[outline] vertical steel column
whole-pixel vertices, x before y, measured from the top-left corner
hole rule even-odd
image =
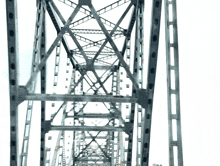
[[[56,165],[57,166],[62,166],[62,149],[61,149],[63,145],[64,144],[61,144],[59,151],[58,161]],[[62,143],[63,141],[63,137],[61,137],[60,142]],[[62,130],[61,132],[63,132]]]
[[[85,131],[81,131],[81,136],[80,141],[81,145],[79,145],[83,148],[81,150],[85,148],[86,147],[85,140]],[[83,92],[83,81],[82,79],[79,89],[80,87],[81,92]],[[80,126],[84,126],[85,122],[85,120],[83,117],[82,120],[80,124],[82,125]],[[87,165],[88,164],[88,160],[87,163],[85,160],[83,163],[82,161],[82,166],[83,164]],[[84,113],[84,107],[81,112],[83,115]],[[83,156],[85,156],[86,151],[85,150]]]
[[[133,75],[139,87],[139,68],[140,50],[140,42],[139,33],[140,23],[139,19],[140,13],[140,5],[138,0],[136,6],[136,14],[135,21],[136,19],[135,37],[134,55],[133,66]],[[133,132],[129,134],[128,139],[128,144],[127,161],[127,166],[131,166],[132,164],[132,159],[134,160],[133,154],[134,152],[132,148],[134,142],[134,130],[133,131]],[[131,107],[130,112],[129,122],[132,124],[133,128],[134,129],[135,119],[135,113],[137,116],[136,110],[137,104],[135,103],[131,103]],[[137,90],[136,92],[134,85],[132,88],[132,95],[133,97],[137,97]],[[136,160],[138,160],[138,156],[136,156]],[[138,148],[137,149],[138,151]]]
[[[111,149],[110,151],[111,143],[111,134],[109,130],[107,133],[107,136],[108,134],[107,139],[106,145],[107,153],[110,157],[111,155]],[[111,166],[111,161],[109,165],[110,166]]]
[[[73,131],[73,143],[71,151],[71,154],[73,155],[69,156],[73,158],[69,160],[72,161],[73,164],[71,165],[71,162],[69,162],[69,166],[72,166],[72,165],[75,166],[75,153],[76,137],[76,131]],[[72,74],[71,81],[70,85],[72,85],[69,87],[74,88],[73,94],[75,94],[76,87],[75,89],[74,86],[76,82],[76,69],[73,69]],[[75,110],[76,104],[76,102],[73,102],[73,115],[77,114],[76,113],[76,108]],[[76,122],[74,116],[73,119],[73,126],[75,126]],[[83,92],[83,79],[82,81],[81,87],[82,89],[82,94]]]
[[[126,57],[125,55],[125,60],[130,70],[131,66],[130,67],[131,63],[131,41],[130,37],[131,36],[127,37],[126,37],[125,41],[126,40],[125,44],[126,44],[125,49]],[[123,164],[126,165],[127,165],[127,160],[128,162],[127,158],[130,152],[131,155],[131,151],[128,151],[129,147],[129,142],[127,142],[129,139],[128,140],[129,134],[128,137],[125,138],[125,145],[127,145],[126,149],[124,149],[124,157]],[[126,82],[124,83],[125,85],[125,89],[129,89],[127,90],[126,91],[127,94],[124,95],[130,95],[128,94],[131,90],[130,86],[131,87],[129,83],[130,83],[130,81],[127,75],[126,76],[125,80],[122,79],[121,82]],[[126,119],[128,119],[132,116],[127,115],[129,116],[126,116]],[[129,111],[129,107],[126,106],[126,110],[127,108]],[[123,75],[123,72],[121,72],[121,75]],[[121,69],[123,68],[119,68],[119,70]],[[126,154],[126,158],[125,160],[125,156]],[[122,90],[122,88],[119,89]],[[131,146],[133,145],[131,144],[130,144]]]
[[[60,130],[57,137],[56,145],[54,150],[52,159],[51,166],[55,166],[57,161],[57,155],[60,148],[60,144],[61,140],[60,142],[61,139],[62,131]],[[61,125],[63,125],[66,117],[65,110],[66,112],[66,105],[64,105],[62,118],[61,123]]]
[[[124,149],[123,136],[123,132],[118,132],[118,148],[117,157],[120,158],[120,162],[118,161],[120,163],[116,163],[119,164],[117,165],[124,166]],[[120,69],[118,69],[117,72],[117,95],[120,96],[120,79],[121,81],[120,76]],[[123,122],[122,121],[121,119],[118,119],[118,123],[120,123],[117,125],[121,126]],[[121,107],[121,103],[119,103],[119,107],[118,108],[121,113],[123,113],[120,111],[122,111]]]
[[[123,136],[123,132],[119,132],[118,135],[118,142],[119,146],[118,144],[119,147],[118,147],[120,151],[120,161],[119,165],[124,166],[125,164],[125,156],[124,152],[125,154],[124,141]],[[121,82],[120,73],[120,69],[118,69],[118,93],[120,97],[121,94],[120,92],[121,88],[120,90]],[[121,106],[122,106],[120,102],[119,110],[121,111],[121,116],[122,114],[122,110]],[[119,126],[122,125],[122,122],[120,118],[119,121]]]
[[[56,90],[58,83],[59,69],[60,60],[61,46],[61,42],[60,40],[56,47],[55,63],[54,72],[54,77],[53,90],[53,94],[56,94]],[[55,105],[55,103],[52,103],[52,107],[56,106]]]
[[[153,0],[152,7],[151,29],[150,36],[150,40],[149,53],[147,82],[146,95],[146,99],[143,99],[147,102],[144,106],[145,111],[143,128],[142,145],[142,154],[141,165],[144,166],[148,166],[149,164],[149,158],[150,138],[151,124],[152,114],[153,102],[155,83],[156,74],[157,60],[158,50],[159,40],[160,24],[161,12],[162,0]]]
[[[69,162],[69,166],[73,166],[72,165],[74,166],[75,164],[75,149],[76,135],[76,131],[73,131],[73,142],[71,152],[71,156],[69,157],[71,157]],[[75,118],[73,118],[73,126],[75,126]],[[71,164],[72,163],[74,164]]]
[[[75,151],[76,153],[74,155],[74,160],[73,158],[74,162],[73,160],[73,166],[75,166],[77,162],[76,159],[75,155],[78,155],[80,153],[79,144],[79,131],[75,131]],[[78,125],[79,122],[76,121],[76,125]]]
[[[18,158],[17,153],[18,155],[18,144],[19,146],[18,137],[18,111],[17,107],[18,101],[17,95],[18,97],[18,80],[17,71],[18,65],[17,67],[18,49],[18,31],[17,24],[18,26],[17,13],[17,0],[6,0],[6,8],[7,26],[7,30],[8,50],[8,58],[9,78],[9,89],[10,109],[10,166],[17,166],[18,162],[17,160]]]
[[[110,144],[112,149],[110,149],[111,151],[111,166],[114,166],[114,160],[115,162],[114,158],[115,160],[114,149],[114,140],[115,136],[113,131],[109,133],[111,133],[111,144]],[[112,126],[116,125],[115,124],[115,120],[113,120]]]
[[[118,147],[115,149],[114,150],[114,154],[116,151],[115,160],[115,165],[120,165],[121,161],[119,164],[119,158],[121,158],[120,153],[121,152],[122,154],[122,149],[120,148],[121,144],[120,146],[120,141],[122,138],[122,134],[121,132],[117,132],[117,137],[115,137],[115,140],[118,142],[114,144]],[[115,82],[116,91],[116,95],[119,96],[120,96],[120,74],[119,69],[113,73],[113,76],[117,77],[116,78],[116,80],[113,79],[113,85]],[[121,114],[121,103],[117,103],[116,106],[117,108],[120,112]],[[118,124],[116,125],[120,126],[122,123],[121,119],[119,119],[117,120]],[[115,76],[114,74],[115,72]],[[122,143],[123,145],[123,142]]]
[[[117,96],[118,95],[117,90],[118,89],[117,82],[118,81],[116,68],[115,67],[112,75],[112,92],[113,96]],[[112,149],[111,162],[111,166],[114,166],[115,164],[116,158],[117,156],[115,154],[115,141],[116,135],[114,131],[112,131]],[[116,122],[114,118],[113,123],[113,125],[114,127]],[[113,106],[112,109],[114,109]],[[115,105],[116,107],[116,104]]]
[[[39,63],[40,57],[41,56],[40,51],[39,51],[41,47],[42,33],[43,15],[43,5],[40,5],[42,4],[38,2],[37,6],[36,19],[35,27],[34,42],[33,48],[32,59],[31,73],[33,73],[35,71],[36,67]],[[28,156],[30,133],[31,126],[32,116],[34,101],[28,101],[27,107],[25,124],[23,137],[22,148],[20,158],[20,166],[26,166],[27,164],[27,160]],[[34,81],[31,88],[31,93],[34,93],[37,81]]]
[[[143,89],[143,74],[144,56],[144,3],[140,3],[138,7],[138,10],[136,24],[136,44],[137,42],[135,58],[134,59],[136,63],[135,64],[134,71],[137,75],[137,81],[139,85],[139,88]],[[141,105],[137,104],[136,105],[136,118],[137,130],[136,138],[137,136],[136,162],[136,166],[141,166],[141,158],[142,154],[141,152],[142,142],[143,124],[143,115],[144,113],[142,108]]]
[[[45,128],[44,123],[45,125],[46,105],[46,101],[41,101],[41,131],[40,154],[40,165],[43,166],[45,162],[46,158],[45,160],[46,155],[45,148]],[[42,8],[42,29],[40,51],[41,62],[44,57],[46,53],[46,25],[45,8],[45,4],[44,0],[42,0],[40,1]],[[41,71],[41,94],[45,94],[46,92],[46,64],[45,64]]]
[[[51,150],[51,141],[52,143],[51,139],[52,141],[52,136],[49,136],[48,134],[47,140],[48,138],[46,145],[47,145],[45,155],[45,164],[43,165],[48,166],[49,166],[50,162]]]
[[[65,134],[66,136],[64,129],[62,132],[62,166],[66,166],[66,162],[65,151],[66,147],[65,149]],[[64,121],[64,126],[65,124],[65,119]]]
[[[165,0],[165,22],[166,44],[166,48],[167,74],[167,78],[168,84],[167,82],[168,104],[168,116],[169,138],[169,165],[172,166],[176,165],[177,162],[179,166],[183,166],[182,142],[181,126],[180,105],[180,98],[179,75],[179,57],[178,42],[177,19],[176,0]],[[174,155],[176,154],[177,156]]]

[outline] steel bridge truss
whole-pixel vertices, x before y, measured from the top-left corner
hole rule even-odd
[[[91,0],[80,0],[76,2],[68,0],[37,0],[37,6],[36,21],[30,78],[25,86],[19,85],[17,72],[18,68],[17,63],[18,53],[17,38],[17,11],[16,0],[6,0],[7,17],[8,51],[10,95],[10,166],[26,166],[28,162],[28,156],[31,152],[29,146],[32,116],[35,101],[40,101],[40,112],[41,128],[40,133],[39,164],[49,166],[96,166],[100,165],[107,166],[131,166],[133,162],[137,166],[147,166],[149,159],[150,138],[153,100],[154,94],[159,38],[162,0],[152,0],[151,28],[149,44],[149,56],[144,55],[144,0],[119,0],[111,4],[110,1],[102,2],[105,6],[98,10]],[[168,96],[169,149],[169,156],[170,166],[174,166],[176,160],[178,166],[183,166],[181,132],[179,86],[178,46],[177,29],[176,0],[165,0],[165,20],[167,60]],[[27,109],[21,150],[18,149],[18,105],[27,100]],[[55,28],[57,34],[51,45],[47,43],[47,38],[52,37],[47,34],[49,22],[46,17],[50,19],[52,23],[49,28]],[[48,76],[48,72],[52,69],[47,59],[54,54],[52,77]],[[59,7],[63,5],[72,13],[65,19],[63,12]],[[101,15],[113,12],[115,21],[111,21],[112,17],[108,19]],[[40,83],[40,93],[36,93],[36,86]],[[114,10],[121,8],[121,13],[114,14]],[[128,25],[124,26],[123,20],[128,20]],[[173,155],[176,148],[177,156]],[[63,58],[66,62],[63,66]],[[64,53],[60,52],[64,48]],[[81,25],[85,25],[83,29]]]

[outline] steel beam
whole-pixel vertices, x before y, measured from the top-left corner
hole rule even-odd
[[[17,67],[18,51],[18,33],[17,6],[17,0],[11,1],[7,0],[6,3],[6,8],[7,28],[7,34],[8,54],[8,59],[9,79],[9,89],[10,109],[10,166],[17,166],[18,164],[18,147],[19,143],[18,138],[18,119],[17,104],[18,82],[18,77],[17,73],[18,65]]]
[[[176,0],[170,0],[172,1],[165,0],[165,23],[166,45],[166,57],[167,79],[167,83],[168,113],[168,117],[169,139],[169,165],[172,166],[176,165],[173,160],[176,160],[178,166],[183,166],[183,161],[182,138],[181,124],[180,103],[180,96],[179,73],[179,55],[178,40],[177,17]],[[177,154],[174,155],[174,147],[178,148],[177,149]],[[176,126],[176,132],[173,127],[173,126]],[[178,139],[173,139],[176,137]],[[176,155],[176,159],[174,158]]]
[[[110,70],[111,68],[111,66],[105,65],[106,66],[102,65],[104,66],[100,65],[95,65],[92,67],[96,70]],[[81,67],[85,68],[88,66],[84,65],[81,65]]]
[[[115,131],[122,132],[124,131],[124,127],[119,127],[103,126],[53,126],[53,125],[49,128],[52,130],[59,130],[74,131]]]
[[[39,1],[37,4],[36,20],[35,24],[39,26],[36,26],[35,28],[34,41],[32,57],[31,73],[33,73],[36,68],[36,65],[39,64],[41,55],[41,46],[41,41],[45,39],[42,39],[42,30],[44,30],[43,25],[43,18],[44,8],[43,10],[44,5],[42,5]],[[28,101],[27,107],[25,124],[23,138],[21,153],[20,158],[20,166],[26,166],[28,157],[30,136],[32,118],[33,106],[34,102],[32,101]],[[35,92],[35,89],[37,81],[34,81],[31,88],[31,92]],[[41,77],[42,80],[46,78],[45,77]]]
[[[40,165],[44,165],[45,163],[46,158],[45,143],[46,143],[45,134],[44,126],[46,113],[46,101],[41,101],[41,129],[40,146]],[[44,0],[41,0],[42,10],[42,30],[40,36],[41,34],[40,49],[40,53],[39,55],[41,60],[41,62],[44,57],[46,53],[46,26],[45,5]],[[45,65],[42,69],[40,75],[41,73],[41,94],[45,94],[46,92],[46,83],[47,79],[46,70],[46,63]]]
[[[135,22],[136,22],[135,33],[135,44],[133,68],[133,75],[136,81],[139,82],[140,75],[139,73],[140,69],[139,71],[140,51],[141,53],[140,46],[140,35],[139,31],[141,30],[140,27],[140,16],[141,12],[142,4],[138,5],[136,5],[136,7],[134,11],[133,10],[132,19],[135,15],[136,20],[130,20],[130,24],[132,24]],[[131,166],[132,165],[132,161],[135,160],[135,159],[132,154],[134,153],[134,149],[132,148],[134,145],[134,139],[135,115],[136,113],[136,117],[138,115],[136,107],[137,107],[137,104],[133,103],[131,103],[131,107],[129,117],[129,121],[132,125],[132,129],[133,127],[132,133],[129,134],[128,139],[129,140],[128,143],[127,162],[127,166]],[[132,88],[132,96],[135,97],[138,95],[136,90],[135,89],[134,85]],[[126,52],[125,51],[125,49],[127,46],[127,42],[123,43],[125,44],[122,51]],[[138,131],[136,129],[136,135],[138,135]],[[140,156],[136,156],[137,161],[139,157]],[[136,147],[136,151],[138,151],[138,147]],[[125,36],[128,38],[130,38],[130,36]],[[136,161],[137,166],[138,166],[138,163]],[[137,121],[136,123],[138,123]],[[142,28],[143,30],[143,27]]]
[[[107,56],[107,55],[110,56],[117,56],[113,53],[115,52],[106,51],[106,52],[103,51],[99,54],[103,56]],[[85,55],[94,55],[98,52],[96,51],[83,51],[87,54]],[[78,51],[75,51],[72,53],[77,54],[82,54]],[[103,58],[105,57],[101,57]]]
[[[116,102],[125,103],[135,103],[137,102],[137,98],[131,97],[115,96],[107,97],[103,95],[95,95],[97,96],[89,95],[71,95],[65,94],[67,95],[53,94],[27,94],[27,95],[20,97],[24,99],[24,100],[28,100],[45,101],[68,101],[85,102],[107,102],[118,103]]]
[[[78,166],[109,166],[109,164],[107,163],[99,163],[91,164],[93,163],[90,163],[86,164],[82,164]]]
[[[104,34],[102,30],[96,29],[71,29],[73,33],[82,34]],[[117,30],[117,32],[116,30],[114,34],[124,34],[124,31],[121,31]],[[106,30],[110,33],[112,31],[110,30]]]
[[[81,115],[67,116],[67,118],[116,118],[116,116],[114,116],[111,114],[94,114],[90,113],[92,114],[87,113],[86,115],[85,113]]]
[[[106,136],[99,136],[94,139],[106,139],[108,137]],[[85,139],[93,139],[89,136],[86,136]]]
[[[62,131],[59,131],[57,138],[56,143],[54,150],[52,159],[51,164],[50,166],[55,166],[57,161],[58,152],[60,147],[60,141],[62,133]],[[64,125],[65,117],[66,117],[65,110],[66,106],[65,104],[65,108],[64,108],[61,121],[61,125]]]
[[[107,159],[79,159],[81,158],[77,159],[77,161],[88,161],[99,162],[100,161],[105,162],[109,162],[109,160]]]
[[[124,40],[123,48],[122,49],[121,54],[124,58],[124,53],[125,53],[128,42],[129,40],[130,42],[131,33],[133,29],[134,25],[136,21],[136,14],[137,14],[136,10],[137,10],[135,6],[133,9],[131,18],[127,29],[126,36]],[[119,69],[119,65],[120,67],[121,62],[119,62],[118,67]]]
[[[144,107],[145,111],[143,128],[142,143],[142,148],[141,153],[142,151],[141,165],[144,166],[148,166],[149,164],[149,154],[150,140],[151,124],[152,114],[153,102],[154,94],[155,82],[156,74],[157,60],[158,50],[159,40],[160,24],[161,12],[162,0],[153,0],[152,7],[152,14],[151,25],[149,55],[148,69],[147,82],[147,86],[146,93],[147,91],[146,98],[146,104]]]

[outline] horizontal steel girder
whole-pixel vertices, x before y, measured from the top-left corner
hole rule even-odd
[[[109,166],[108,162],[107,164],[105,163],[99,163],[93,164],[90,163],[86,164],[82,164],[78,166]]]
[[[71,29],[73,33],[88,34],[103,34],[105,33],[101,30],[97,29]],[[116,30],[115,33],[118,34],[124,34],[124,31],[120,30]],[[111,30],[106,30],[110,33],[111,33]]]
[[[102,66],[104,65],[94,65],[94,67],[93,65],[94,69],[99,70],[107,70],[111,69],[112,66],[108,65]],[[88,67],[85,65],[81,65],[81,67],[86,68]]]
[[[77,161],[90,161],[99,162],[97,161],[109,162],[109,160],[107,159],[77,159]],[[97,162],[97,164],[98,164],[98,163]]]
[[[98,96],[92,95],[79,95],[55,94],[28,94],[19,96],[20,101],[29,100],[46,101],[67,101],[84,102],[106,102],[117,103],[115,102],[124,103],[135,103],[137,102],[137,98],[132,97],[114,96],[108,96],[96,95]]]
[[[96,139],[107,139],[109,137],[107,136],[100,136],[98,137],[94,138]],[[88,139],[92,139],[92,137],[88,136],[82,138]],[[87,147],[87,149],[88,149],[88,148]]]
[[[67,118],[115,118],[119,116],[115,116],[111,114],[91,114],[87,113],[89,114],[78,115],[70,116],[67,115]]]
[[[122,132],[124,131],[124,127],[120,127],[104,126],[50,126],[50,130],[65,130],[74,131],[72,130],[77,131],[115,131]]]

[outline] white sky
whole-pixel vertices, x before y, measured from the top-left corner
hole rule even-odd
[[[220,73],[219,57],[220,51],[220,22],[218,21],[220,16],[220,2],[216,0],[196,0],[192,1],[188,0],[178,0],[177,3],[179,36],[180,70],[180,85],[182,125],[183,148],[184,166],[208,166],[218,166],[220,162],[220,120],[219,122],[220,112],[219,98],[220,90],[219,86],[220,81],[219,77]],[[164,10],[162,13],[160,46],[158,58],[158,64],[154,103],[153,117],[151,139],[151,147],[150,164],[157,163],[166,166],[168,165],[167,106],[166,105],[166,79],[165,54],[164,15]],[[0,9],[1,13],[0,18],[1,22],[0,31],[0,35],[1,41],[0,45],[2,56],[0,63],[0,73],[1,77],[0,86],[1,98],[0,125],[1,139],[0,146],[2,150],[0,152],[0,165],[8,165],[9,157],[9,114],[8,91],[8,77],[7,54],[6,26],[5,5],[5,1],[0,1]],[[33,42],[35,15],[35,2],[30,4],[30,0],[19,0],[18,16],[19,22],[19,36],[23,43],[19,43],[20,49],[20,57],[19,61],[24,63],[33,46]],[[28,79],[27,66],[20,64],[20,77],[23,79],[19,82],[24,85]],[[149,32],[149,27],[145,26],[145,30]],[[146,2],[146,8],[151,9],[151,6],[147,7],[148,2]],[[147,9],[145,13],[150,13]],[[146,49],[144,53],[149,53]]]

